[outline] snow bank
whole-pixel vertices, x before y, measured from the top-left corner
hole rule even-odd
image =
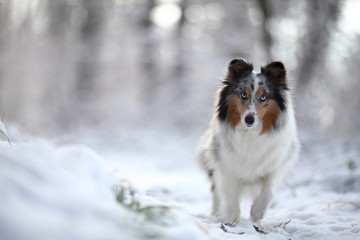
[[[121,219],[117,216],[125,213],[114,201],[114,195],[111,191],[111,182],[104,170],[104,165],[99,157],[88,148],[80,146],[72,146],[56,147],[45,141],[38,142],[9,146],[5,144],[0,145],[0,181],[1,189],[0,222],[2,239],[95,239],[104,236],[110,239],[115,239],[119,232],[117,225]]]
[[[172,221],[171,225],[166,226],[162,224],[147,220],[145,216],[121,205],[117,202],[114,189],[115,182],[109,173],[111,169],[107,163],[88,147],[76,145],[57,146],[47,141],[35,141],[35,142],[9,146],[9,144],[1,143],[0,148],[0,181],[1,193],[0,216],[0,239],[141,239],[150,237],[178,239],[201,239],[204,234],[193,224],[190,216],[183,215],[170,212],[167,216],[162,217],[167,221]],[[140,198],[143,203],[148,197],[144,195]],[[185,233],[188,238],[183,238],[181,233]]]

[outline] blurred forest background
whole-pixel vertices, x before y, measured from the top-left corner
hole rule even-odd
[[[76,133],[85,129],[113,137],[129,134],[135,129],[140,138],[142,130],[160,129],[167,134],[172,130],[199,137],[207,127],[213,107],[215,92],[230,60],[236,57],[243,57],[254,63],[256,70],[269,61],[280,60],[284,62],[295,88],[295,98],[298,124],[302,132],[325,133],[346,141],[359,137],[360,115],[360,0],[232,0],[221,1],[207,0],[0,0],[0,112],[5,114],[5,123],[13,125],[32,134],[52,136]]]

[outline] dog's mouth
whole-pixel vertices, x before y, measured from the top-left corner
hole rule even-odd
[[[256,126],[253,124],[245,124],[246,127],[250,129],[254,128]]]
[[[241,123],[240,125],[242,126],[239,128],[237,128],[241,131],[250,132],[259,130],[258,129],[258,124],[254,123],[256,124],[250,125],[250,126],[245,123]]]
[[[258,122],[254,120],[254,122],[248,123],[250,122],[243,121],[242,124],[243,128],[247,129],[248,130],[252,130],[257,129],[258,125]]]

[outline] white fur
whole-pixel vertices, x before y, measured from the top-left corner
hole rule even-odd
[[[287,110],[280,118],[282,126],[268,133],[260,134],[262,128],[262,124],[260,120],[256,118],[256,124],[250,129],[240,122],[234,130],[227,122],[221,122],[214,116],[210,127],[205,136],[203,144],[200,152],[199,159],[206,170],[213,169],[212,183],[215,187],[213,194],[213,209],[212,214],[217,217],[220,221],[230,223],[238,223],[240,220],[240,201],[250,193],[256,194],[251,209],[251,217],[254,222],[262,219],[276,187],[279,183],[283,175],[289,167],[296,161],[299,150],[299,145],[293,107],[289,93],[287,99]]]

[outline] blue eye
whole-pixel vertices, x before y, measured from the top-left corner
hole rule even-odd
[[[246,92],[244,92],[241,94],[241,98],[245,100],[246,98],[247,100],[247,96]]]
[[[260,98],[260,100],[264,102],[265,101],[267,100],[267,97],[264,95],[263,94]]]

